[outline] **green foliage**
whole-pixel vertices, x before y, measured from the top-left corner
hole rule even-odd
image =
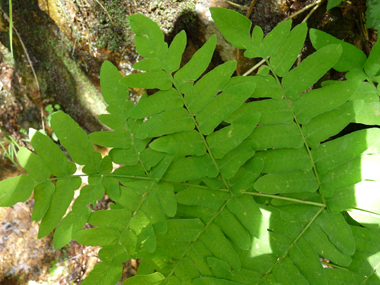
[[[200,78],[210,63],[216,43],[216,36],[212,37],[184,67],[180,68],[181,55],[186,44],[186,34],[182,32],[176,36],[170,47],[164,42],[163,34],[155,23],[142,15],[129,15],[137,49],[146,59],[134,66],[144,72],[122,77],[113,65],[106,61],[101,69],[101,86],[109,114],[101,115],[99,120],[112,129],[87,135],[66,113],[58,112],[51,115],[51,125],[64,148],[89,177],[89,184],[81,189],[71,211],[65,216],[66,211],[82,179],[74,174],[76,167],[50,139],[36,131],[31,141],[36,154],[22,148],[19,153],[19,161],[29,174],[0,182],[0,206],[8,206],[27,200],[34,188],[35,206],[32,219],[42,220],[38,236],[43,237],[55,229],[54,246],[59,249],[73,239],[85,245],[102,247],[98,254],[101,260],[82,284],[115,284],[121,276],[123,262],[131,258],[141,258],[142,262],[136,276],[126,280],[124,284],[373,284],[380,284],[377,268],[380,263],[380,223],[379,166],[380,136],[379,123],[379,91],[376,86],[380,78],[380,44],[376,45],[368,58],[354,47],[317,30],[310,30],[310,38],[317,51],[292,69],[305,40],[307,31],[306,23],[292,28],[292,21],[280,24],[264,38],[262,30],[256,26],[250,35],[251,27],[246,18],[231,10],[212,8],[211,13],[219,29],[235,47],[246,49],[245,56],[265,58],[267,72],[248,77],[231,77],[236,66],[234,62],[224,63]],[[345,81],[325,81],[319,89],[310,88],[331,68],[347,72]],[[128,99],[128,87],[160,89],[156,94],[145,96],[135,105]],[[114,201],[109,210],[93,211],[89,207],[106,194]],[[341,131],[354,121],[368,126],[364,129],[341,135]],[[93,143],[112,148],[109,155],[102,158],[93,148]],[[86,222],[94,227],[82,231]],[[112,163],[121,164],[114,171]]]
[[[366,22],[366,27],[368,28],[372,28],[378,30],[380,30],[380,1],[378,0],[367,0]]]

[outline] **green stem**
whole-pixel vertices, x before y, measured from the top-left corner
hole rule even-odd
[[[375,84],[368,76],[366,79],[366,80],[375,90],[378,96],[380,97],[380,93]]]
[[[318,216],[324,209],[322,206],[319,210],[313,217],[301,232],[296,238],[290,245],[286,251],[284,255],[285,256],[287,255],[289,251],[296,243],[306,231],[311,225]]]
[[[200,130],[199,124],[198,123],[192,114],[192,113],[183,96],[178,85],[171,74],[167,72],[166,72],[170,78],[172,82],[184,105],[195,125],[200,135],[202,140],[213,163],[217,169],[218,171],[218,173],[220,173],[220,169],[213,156],[209,146],[205,138],[203,133]],[[219,176],[221,177],[223,182],[228,189],[229,189],[229,186],[223,176]]]
[[[175,271],[180,261],[181,260],[185,258],[189,250],[190,250],[194,243],[198,241],[200,237],[208,228],[211,224],[217,217],[226,206],[230,199],[232,199],[232,195],[228,200],[226,200],[224,204],[221,207],[214,215],[210,220],[202,229],[198,234],[195,240],[189,244],[189,245],[186,249],[181,257],[176,263],[173,268],[170,272],[165,279],[165,282],[162,284],[166,284],[166,282],[169,278]]]
[[[12,58],[13,58],[13,28],[12,11],[12,0],[9,0],[9,35],[10,43],[10,47]]]
[[[368,213],[374,215],[380,216],[380,213],[378,213],[371,211],[363,209],[357,208],[353,208],[351,209],[350,209],[347,211],[351,210],[355,210]]]
[[[143,203],[149,194],[149,192],[153,186],[155,182],[153,180],[148,190],[142,195],[142,198],[136,209],[132,214],[131,218],[126,226],[123,230],[120,235],[117,243],[119,244],[121,239],[123,236],[124,232],[126,232],[129,228],[130,225],[134,218],[137,214],[142,206]]]
[[[270,64],[268,60],[266,60],[268,66],[272,72],[279,86],[283,91],[283,96],[287,102],[290,112],[291,112],[295,122],[304,142],[304,145],[308,153],[310,159],[312,163],[313,170],[318,184],[318,188],[320,188],[321,184],[317,170],[310,147],[309,147],[305,137],[302,131],[302,129],[293,110],[291,106],[291,102],[289,101],[285,95],[285,92],[281,83]],[[323,202],[323,204],[325,204],[325,200],[323,196],[321,195]]]
[[[363,285],[365,282],[366,284],[366,282],[372,275],[373,274],[366,276],[362,283],[359,285]],[[373,267],[373,272],[377,272],[376,271],[380,264],[380,261],[379,264],[378,262],[374,268]]]
[[[241,76],[246,76],[248,75],[261,66],[261,65],[265,63],[265,59],[262,60],[246,72]]]
[[[322,206],[319,210],[313,217],[305,227],[300,233],[293,241],[288,247],[284,254],[278,259],[277,260],[273,265],[266,273],[266,275],[270,273],[273,269],[280,261],[281,259],[285,258],[288,254],[290,250],[297,242],[302,236],[314,221],[318,216],[324,209]]]
[[[323,1],[318,1],[316,2],[315,2],[306,6],[300,10],[296,12],[284,20],[286,20],[291,19],[307,10],[317,5],[321,5],[319,3]]]
[[[298,203],[311,205],[325,208],[326,206],[326,205],[321,203],[309,201],[301,200],[293,198],[281,196],[275,195],[267,194],[252,192],[245,192],[242,194],[248,194],[248,195],[265,197],[282,200],[285,200],[294,202]]]

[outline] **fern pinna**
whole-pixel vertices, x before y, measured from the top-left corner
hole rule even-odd
[[[263,58],[266,63],[255,76],[232,76],[236,67],[236,62],[226,62],[201,77],[210,63],[216,44],[216,36],[211,37],[186,65],[180,68],[181,57],[186,45],[186,32],[179,33],[168,48],[158,24],[141,15],[129,16],[137,50],[145,59],[135,64],[134,68],[143,71],[122,77],[112,63],[104,62],[101,72],[101,88],[110,113],[99,116],[100,121],[114,130],[93,133],[88,136],[68,115],[59,111],[52,116],[51,124],[62,145],[89,178],[67,216],[66,211],[81,183],[80,175],[75,175],[76,167],[49,138],[37,131],[30,141],[37,155],[23,147],[18,154],[19,162],[30,173],[2,181],[0,185],[0,206],[8,207],[28,199],[33,191],[35,202],[32,219],[41,222],[38,236],[43,237],[55,229],[54,247],[61,248],[73,239],[84,245],[102,247],[98,254],[101,261],[81,284],[116,284],[122,274],[122,263],[131,258],[142,259],[136,276],[126,280],[123,284],[359,284],[380,284],[377,268],[380,262],[380,219],[379,154],[380,141],[379,112],[380,49],[379,43],[374,47],[369,57],[353,46],[317,30],[310,30],[310,38],[317,51],[291,69],[303,46],[308,30],[305,23],[292,28],[292,21],[282,22],[264,38],[262,29],[256,25],[251,34],[251,22],[236,12],[220,8],[211,8],[213,19],[227,40],[236,48],[245,49],[245,57]],[[331,67],[346,74],[346,81],[324,81],[321,88],[308,91]],[[129,88],[160,89],[154,95],[142,97],[136,105],[128,100]],[[106,194],[114,201],[109,210],[93,211],[89,207]],[[349,123],[360,123],[369,127],[341,136],[337,136]],[[111,148],[108,156],[103,157],[94,151],[93,144]],[[82,230],[87,222],[92,228]],[[121,166],[113,171],[113,163]]]

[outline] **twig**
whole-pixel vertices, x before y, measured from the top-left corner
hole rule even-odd
[[[246,17],[249,18],[251,14],[253,9],[254,9],[255,3],[256,5],[257,0],[252,0],[251,4],[248,10],[247,9]]]
[[[44,120],[43,115],[43,109],[42,102],[41,91],[37,76],[34,69],[33,65],[30,59],[29,55],[25,46],[16,28],[13,25],[13,29],[19,39],[24,51],[32,71],[33,75],[34,76],[38,91],[41,102],[40,108],[41,118],[42,127],[45,132]],[[9,17],[4,13],[4,18],[8,21],[10,21]]]
[[[76,37],[76,32],[75,30],[72,22],[64,9],[62,4],[61,1],[62,0],[59,0],[58,3],[61,9],[63,14],[64,14],[67,19],[67,20],[69,23],[73,33],[74,33],[74,37]]]
[[[11,54],[13,59],[13,37],[12,32],[13,28],[12,30],[13,25],[12,14],[12,0],[9,0],[9,32],[10,44]]]
[[[221,0],[224,2],[232,6],[234,6],[242,10],[246,10],[250,9],[248,7],[237,4],[231,1],[225,0]]]
[[[242,76],[246,76],[253,72],[254,70],[258,68],[264,63],[265,63],[265,59],[264,59],[257,64],[242,75]]]
[[[317,4],[304,19],[302,22],[302,23],[306,22],[309,18],[316,10],[317,9],[319,8],[323,1],[324,0],[317,2]]]
[[[323,1],[324,0],[320,0],[318,1],[317,1],[306,6],[300,10],[291,15],[284,20],[285,21],[294,17],[315,6],[317,5],[319,6]]]
[[[97,0],[95,0],[101,7],[106,13],[107,14],[109,19],[110,19],[112,25],[114,25],[114,24],[111,17],[108,12],[106,8]]]

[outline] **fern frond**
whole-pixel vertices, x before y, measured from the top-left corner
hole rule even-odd
[[[361,284],[377,284],[379,280],[376,270],[380,263],[378,241],[380,232],[379,161],[380,132],[378,127],[379,99],[379,44],[375,45],[369,58],[354,47],[317,30],[311,30],[310,37],[316,51],[292,69],[307,35],[306,23],[291,28],[291,20],[281,23],[265,37],[261,28],[256,25],[251,34],[251,21],[236,12],[212,7],[211,12],[218,27],[232,45],[245,51],[247,57],[262,57],[266,64],[256,76],[233,77],[236,62],[227,62],[206,73],[216,45],[216,36],[211,37],[186,65],[179,67],[186,44],[186,32],[179,33],[168,48],[158,24],[141,15],[129,16],[137,50],[145,59],[133,66],[140,71],[123,77],[111,63],[106,61],[101,68],[101,86],[108,113],[100,116],[99,120],[113,130],[87,134],[63,111],[52,115],[52,128],[75,164],[84,165],[83,171],[89,178],[73,205],[72,210],[65,216],[68,207],[81,183],[80,175],[75,175],[76,167],[49,138],[37,132],[31,140],[35,154],[22,147],[19,152],[19,162],[30,173],[0,182],[0,206],[8,206],[27,200],[34,188],[35,206],[32,219],[41,221],[39,238],[55,229],[54,247],[62,247],[72,239],[89,246],[101,246],[99,262],[82,284],[115,284],[121,276],[123,262],[131,258],[143,259],[136,275],[123,284]],[[331,68],[347,72],[345,81],[324,81],[317,90],[313,86]],[[128,102],[129,88],[159,89],[151,96],[144,95],[138,103]],[[113,202],[108,210],[94,211],[90,208],[106,193]],[[352,122],[371,126],[345,135],[339,134]],[[111,148],[108,156],[103,157],[94,151],[93,144]],[[94,227],[82,230],[86,222]],[[114,170],[113,163],[121,166]]]

